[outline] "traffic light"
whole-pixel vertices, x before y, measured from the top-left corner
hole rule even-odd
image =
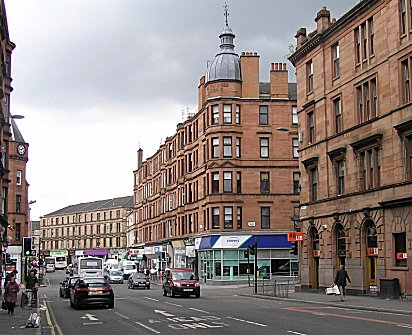
[[[249,250],[244,250],[244,258],[249,258]]]
[[[294,255],[298,255],[298,242],[291,242],[291,247],[290,254]]]
[[[5,262],[6,264],[10,264],[11,262],[11,257],[9,253],[4,254],[6,255]]]
[[[24,237],[23,240],[23,256],[27,256],[26,257],[31,255],[32,245],[32,238],[30,237]]]
[[[248,247],[249,253],[251,255],[255,255],[255,250],[256,252],[255,247],[255,245],[252,245]]]

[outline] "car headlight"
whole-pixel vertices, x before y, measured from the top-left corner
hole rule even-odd
[[[174,282],[174,284],[176,287],[180,287],[182,285],[178,282]]]
[[[195,283],[195,287],[199,287],[201,285],[199,283]]]

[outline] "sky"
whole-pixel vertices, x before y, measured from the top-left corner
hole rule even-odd
[[[5,0],[10,38],[16,45],[12,58],[12,77],[11,114],[26,116],[16,121],[25,141],[29,143],[27,171],[26,178],[29,184],[29,200],[37,202],[30,206],[32,220],[67,206],[79,203],[133,195],[133,172],[137,167],[137,150],[142,147],[145,159],[154,154],[167,137],[175,133],[177,124],[187,117],[187,112],[197,113],[197,89],[200,79],[206,72],[207,61],[211,61],[219,50],[219,35],[225,24],[223,0],[16,0]],[[260,81],[269,81],[270,62],[287,62],[292,81],[294,70],[286,57],[290,53],[289,46],[296,43],[294,36],[300,27],[306,27],[308,32],[316,29],[315,16],[322,6],[327,6],[332,16],[338,19],[357,4],[360,0],[226,0],[229,7],[229,24],[235,34],[235,51],[239,54],[243,51],[257,52],[260,56]]]

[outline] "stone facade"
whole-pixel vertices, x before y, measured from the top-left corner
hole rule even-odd
[[[297,49],[289,58],[296,67],[297,79],[299,131],[302,135],[299,151],[302,190],[300,197],[301,230],[306,234],[301,249],[301,281],[303,288],[314,289],[327,287],[332,283],[337,269],[341,263],[345,265],[352,279],[349,289],[354,293],[377,293],[383,278],[395,278],[399,280],[401,293],[412,294],[412,173],[411,169],[412,139],[412,116],[410,86],[412,48],[411,43],[412,34],[409,7],[403,16],[399,6],[402,1],[378,1],[364,0],[338,20],[330,19],[330,12],[323,7],[316,17],[317,29],[306,36],[306,28],[301,28],[297,34]],[[405,16],[405,31],[401,28]]]
[[[298,188],[293,186],[294,172],[298,182],[298,159],[294,157],[293,142],[297,146],[298,136],[297,127],[292,120],[292,110],[296,105],[294,85],[288,83],[286,64],[272,64],[270,75],[271,83],[259,82],[259,55],[254,52],[243,52],[240,58],[242,80],[216,80],[210,83],[202,76],[198,89],[198,112],[177,126],[176,133],[166,139],[157,152],[143,161],[143,151],[139,151],[138,168],[134,173],[134,207],[139,241],[141,248],[153,245],[161,245],[168,260],[161,267],[179,264],[173,262],[173,253],[182,252],[197,239],[199,244],[202,237],[216,235],[236,236],[262,234],[282,234],[286,242],[286,232],[293,230],[292,216],[294,204],[298,203]],[[202,264],[194,261],[194,268],[199,264],[199,274],[206,277],[209,273]],[[288,130],[284,133],[276,130],[280,127]],[[226,278],[236,278],[231,272]],[[237,264],[230,271],[238,271]],[[289,256],[289,249],[282,257]],[[187,258],[198,257],[194,253]]]
[[[118,256],[118,251],[124,253],[127,247],[126,242],[127,219],[132,209],[132,196],[97,201],[69,206],[48,214],[41,217],[41,252],[43,256],[57,250],[65,250],[73,255],[77,254],[105,256],[109,257],[114,253],[110,250],[116,251],[114,255]]]

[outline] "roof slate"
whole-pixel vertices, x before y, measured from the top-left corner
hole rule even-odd
[[[133,196],[125,196],[127,197],[122,197],[103,200],[99,200],[91,202],[77,204],[68,206],[45,215],[43,216],[46,217],[62,215],[75,214],[103,210],[119,208],[133,208]]]

